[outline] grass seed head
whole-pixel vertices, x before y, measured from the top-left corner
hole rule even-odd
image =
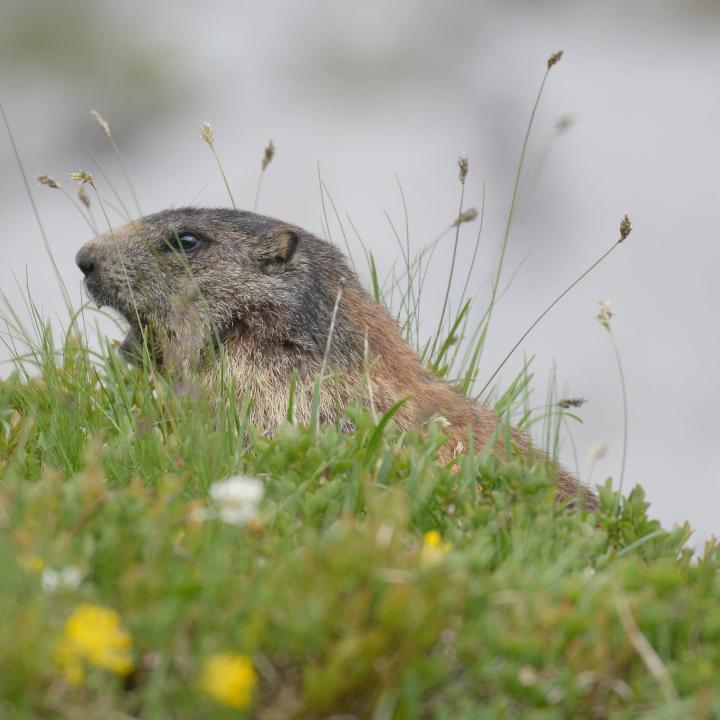
[[[602,442],[598,442],[591,447],[588,453],[587,463],[593,464],[599,459],[605,456],[607,449],[607,445]]]
[[[209,146],[213,146],[215,137],[214,130],[208,121],[204,121],[200,126],[200,132],[202,140],[206,142]]]
[[[90,208],[91,203],[90,198],[83,185],[79,185],[77,188],[76,193],[79,200],[87,209],[91,209]]]
[[[109,125],[105,119],[96,111],[92,109],[91,114],[106,137],[110,140],[112,137],[111,131]]]
[[[40,184],[45,185],[51,188],[56,189],[60,189],[61,187],[59,183],[55,179],[50,176],[46,175],[37,175],[37,180]]]
[[[620,224],[620,238],[619,242],[624,241],[628,237],[632,230],[631,222],[627,213],[623,218]]]
[[[262,171],[264,171],[271,162],[275,154],[275,147],[271,139],[264,150],[264,154],[262,159],[261,164]]]
[[[556,123],[555,128],[557,133],[561,134],[565,132],[572,127],[575,123],[575,116],[571,113],[566,113],[559,118]]]
[[[612,318],[613,314],[610,309],[611,303],[607,300],[600,300],[598,307],[598,312],[597,319],[606,330],[610,331],[610,319]]]
[[[82,170],[70,173],[70,178],[75,181],[81,184],[89,184],[93,185],[94,181],[92,175],[86,171]]]
[[[476,208],[470,208],[459,214],[459,216],[452,222],[452,227],[456,227],[461,224],[474,221],[478,216],[478,212]]]
[[[548,58],[547,63],[547,68],[549,69],[559,62],[563,55],[563,51],[561,50],[554,53]]]
[[[587,402],[586,398],[577,397],[573,398],[566,398],[562,399],[558,402],[558,406],[563,409],[567,409],[572,407],[576,408],[580,407]]]
[[[468,158],[462,154],[458,159],[459,175],[459,181],[464,185],[466,177],[468,173],[469,165]]]

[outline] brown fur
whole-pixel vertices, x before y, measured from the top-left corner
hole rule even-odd
[[[239,211],[184,208],[145,217],[84,245],[76,259],[86,276],[87,291],[100,305],[110,305],[123,314],[131,327],[122,349],[130,356],[137,353],[143,329],[151,333],[154,358],[170,372],[199,371],[199,378],[212,391],[221,381],[219,363],[208,349],[219,342],[225,346],[227,371],[238,389],[238,397],[252,399],[251,422],[265,429],[275,428],[285,420],[291,376],[296,375],[295,418],[304,424],[310,421],[313,382],[327,360],[327,367],[338,369],[335,379],[322,385],[319,414],[322,424],[338,422],[346,429],[352,429],[342,410],[354,400],[380,414],[406,398],[393,419],[402,430],[419,426],[434,416],[446,418],[448,441],[439,454],[439,462],[448,462],[465,446],[469,427],[476,449],[492,445],[502,454],[509,452],[495,435],[499,423],[493,410],[460,394],[423,367],[412,349],[400,336],[396,322],[363,289],[337,249],[303,230],[272,219]],[[558,495],[562,500],[579,498],[585,506],[594,507],[594,496],[561,467],[552,466],[558,477]],[[543,458],[520,431],[511,430],[512,442],[522,455]],[[340,298],[328,355],[325,348],[338,294]],[[180,238],[191,235],[199,245],[179,250]]]

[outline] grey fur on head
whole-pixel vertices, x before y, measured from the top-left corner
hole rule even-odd
[[[259,342],[284,346],[291,350],[322,356],[341,278],[358,285],[342,254],[334,246],[297,227],[262,215],[237,210],[182,208],[149,215],[89,242],[77,253],[76,262],[84,273],[87,292],[100,305],[109,305],[121,313],[131,326],[122,349],[130,356],[145,330],[149,333],[157,361],[162,362],[173,349],[182,348],[183,361],[189,361],[211,343],[233,332],[248,333]],[[341,312],[335,323],[330,361],[342,365],[363,350]],[[183,250],[179,239],[189,235],[200,241],[194,248]]]

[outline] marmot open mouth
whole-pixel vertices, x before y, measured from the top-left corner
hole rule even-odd
[[[95,280],[91,277],[86,277],[83,283],[84,289],[90,299],[94,302],[98,309],[110,304],[103,295],[101,288]]]
[[[125,337],[119,346],[120,353],[127,359],[131,359],[137,355],[138,351],[142,352],[143,340],[143,336],[142,332],[138,326],[134,324],[131,324]]]
[[[142,357],[143,345],[143,334],[141,320],[135,310],[128,312],[117,304],[111,301],[103,291],[101,286],[91,278],[86,278],[84,282],[84,289],[90,299],[98,309],[105,308],[110,308],[120,315],[129,326],[123,341],[117,341],[120,354],[127,360],[131,362],[136,362]]]
[[[135,309],[128,309],[109,302],[104,297],[96,300],[99,306],[108,307],[120,315],[128,326],[125,336],[119,344],[118,349],[121,355],[128,361],[134,364],[142,364],[142,358],[144,355],[144,347],[145,337],[148,337],[148,344],[150,344],[150,334],[148,330],[149,327],[144,317]]]

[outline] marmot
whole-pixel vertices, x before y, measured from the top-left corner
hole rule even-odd
[[[120,349],[129,356],[142,344],[143,330],[150,336],[154,359],[171,373],[175,366],[196,366],[202,382],[210,389],[220,380],[217,354],[208,351],[221,342],[226,349],[226,370],[234,381],[240,398],[252,398],[251,421],[262,428],[274,428],[285,420],[292,375],[296,380],[295,417],[299,422],[310,422],[313,381],[324,367],[337,369],[336,379],[321,385],[320,423],[342,422],[342,408],[358,398],[366,408],[382,413],[406,397],[393,419],[401,429],[420,425],[434,415],[446,418],[448,441],[439,454],[439,460],[446,463],[466,441],[469,427],[478,450],[493,440],[498,418],[490,408],[462,395],[422,366],[412,348],[401,338],[396,322],[367,294],[337,247],[297,227],[265,216],[238,210],[181,208],[146,216],[86,243],[75,257],[89,294],[99,305],[109,305],[124,316],[131,328]],[[579,498],[585,507],[594,507],[596,498],[564,469],[557,467],[559,498]],[[524,455],[534,451],[526,435],[512,429],[512,441]]]

